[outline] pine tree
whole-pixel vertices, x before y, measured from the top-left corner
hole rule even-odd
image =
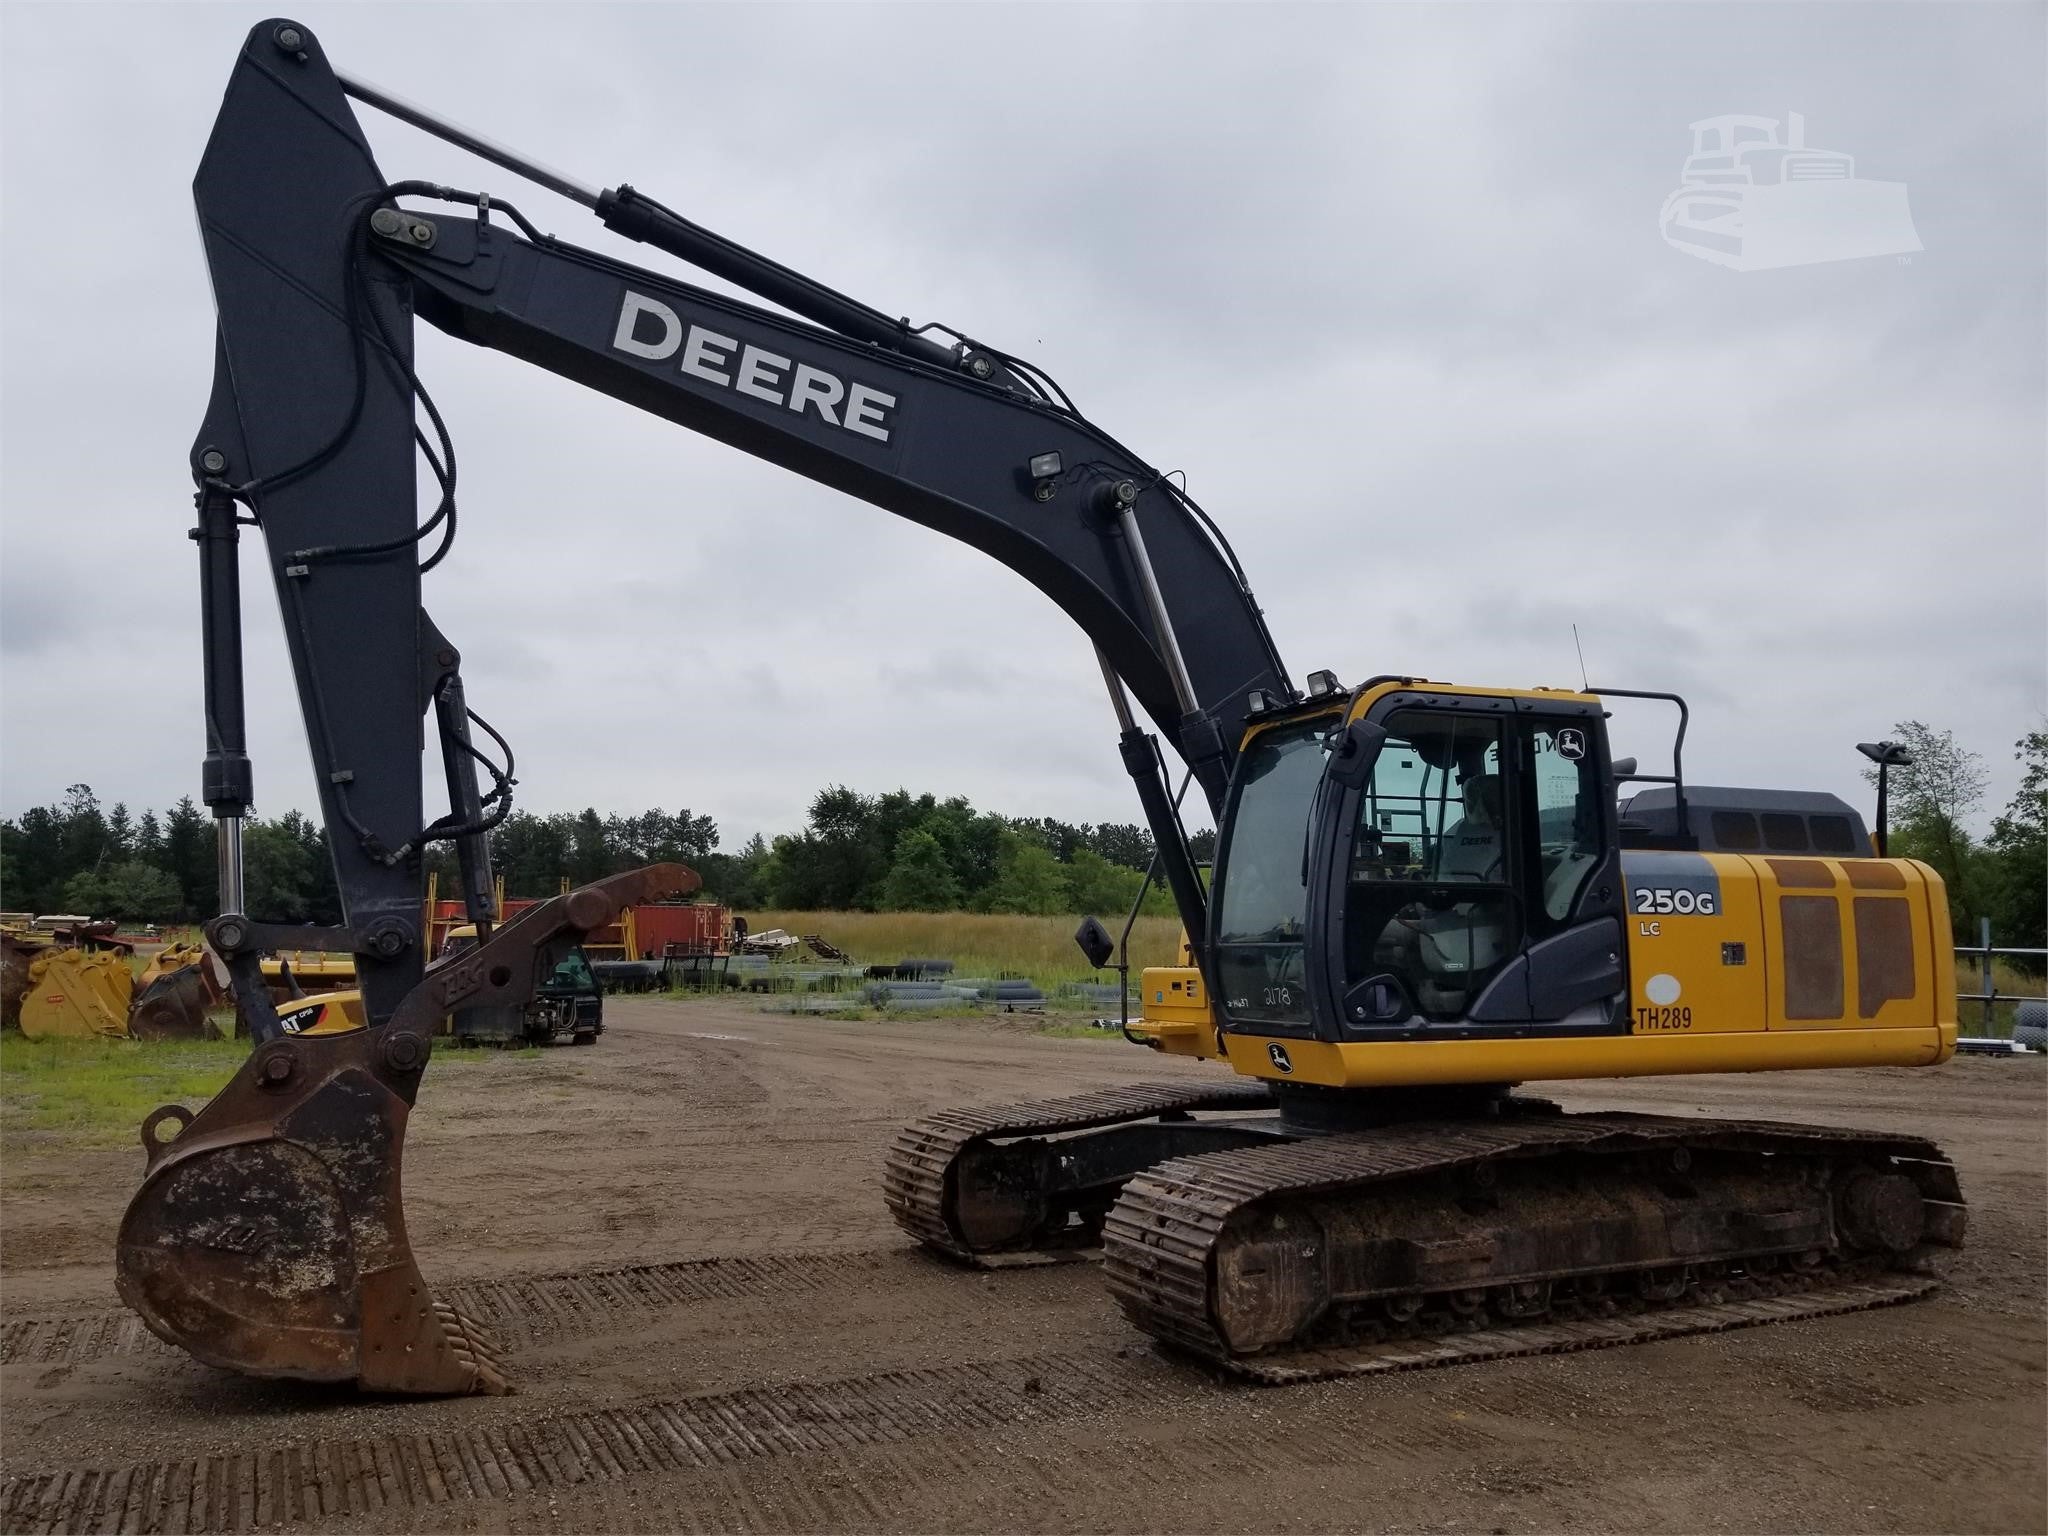
[[[89,784],[75,784],[67,788],[65,801],[60,814],[63,842],[63,867],[66,876],[79,872],[98,869],[107,857],[109,838],[107,821]]]
[[[145,810],[138,824],[134,841],[134,856],[143,862],[166,868],[165,844],[161,823],[154,811]]]
[[[164,838],[164,866],[178,883],[181,892],[180,915],[190,920],[202,920],[219,912],[218,876],[214,833],[207,816],[186,795],[166,815]]]
[[[134,850],[135,830],[125,802],[116,802],[107,816],[108,839],[105,856],[110,860],[126,860]]]
[[[246,909],[250,916],[266,921],[296,922],[308,920],[314,883],[313,861],[295,829],[285,823],[251,820],[244,829],[244,874]]]

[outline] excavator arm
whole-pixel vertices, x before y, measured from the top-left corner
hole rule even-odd
[[[456,444],[414,369],[414,318],[554,372],[982,549],[1042,590],[1093,640],[1122,732],[1120,745],[1199,961],[1205,902],[1155,739],[1137,724],[1125,688],[1219,808],[1247,715],[1296,696],[1230,549],[1184,492],[1089,421],[1032,366],[958,335],[949,345],[709,232],[629,188],[589,189],[335,71],[307,27],[275,19],[254,27],[241,51],[193,189],[218,311],[214,393],[192,453],[202,570],[207,742],[203,793],[219,825],[222,914],[207,926],[257,1048],[232,1084],[195,1117],[169,1106],[144,1125],[150,1169],[121,1229],[121,1291],[157,1332],[217,1365],[405,1391],[493,1390],[503,1385],[479,1329],[434,1302],[412,1259],[399,1207],[398,1150],[439,1017],[448,1007],[516,1004],[558,947],[636,897],[695,886],[689,871],[658,867],[559,898],[494,931],[487,834],[511,810],[512,750],[468,705],[457,651],[421,608],[421,583],[458,528]],[[238,543],[258,526],[282,610],[344,912],[339,929],[287,927],[244,914],[239,831],[253,799],[242,693]],[[490,195],[386,178],[355,121],[353,95],[589,205],[606,224],[752,292],[796,318],[559,242]],[[281,947],[354,953],[367,1029],[319,1042],[287,1038],[262,986],[257,955]],[[423,849],[435,840],[454,843],[479,947],[429,968],[420,923]],[[429,822],[420,783],[425,716],[434,714],[451,808]],[[431,516],[418,513],[420,461],[438,493]]]
[[[390,183],[376,165],[348,102],[350,90],[456,135],[460,131],[335,74],[307,29],[278,20],[255,27],[243,49],[194,187],[219,316],[215,392],[194,449],[207,577],[209,804],[232,825],[252,796],[242,739],[234,545],[238,505],[260,522],[283,611],[338,875],[372,1019],[386,1017],[420,974],[407,914],[416,908],[420,838],[458,832],[471,894],[487,889],[476,826],[496,809],[477,792],[456,652],[419,609],[421,557],[453,532],[455,464],[447,433],[412,372],[412,318],[550,370],[980,548],[1046,592],[1096,643],[1122,714],[1121,680],[1218,806],[1253,692],[1281,701],[1293,693],[1241,571],[1180,489],[1084,418],[1028,366],[963,340],[949,347],[685,221],[627,187],[595,194],[537,166],[524,168],[583,195],[614,228],[677,252],[816,318],[797,320],[544,237],[504,202],[420,183]],[[1151,745],[1126,734],[1126,750],[1191,934],[1202,934],[1200,887],[1176,854],[1182,841]],[[426,830],[419,788],[420,720],[430,702],[441,705],[453,818]],[[415,482],[418,443],[442,485],[442,509],[421,537]]]

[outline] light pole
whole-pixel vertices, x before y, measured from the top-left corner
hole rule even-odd
[[[1858,743],[1858,751],[1877,765],[1877,797],[1875,839],[1876,851],[1880,857],[1888,857],[1888,771],[1891,766],[1906,766],[1914,762],[1911,753],[1903,744],[1887,741],[1879,743]]]

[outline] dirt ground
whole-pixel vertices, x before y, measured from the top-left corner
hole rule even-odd
[[[142,1165],[139,1150],[12,1158],[0,1173],[0,1513],[6,1530],[310,1528],[370,1531],[970,1530],[2021,1531],[2048,1530],[2047,1218],[2048,1074],[2041,1061],[1959,1060],[1943,1068],[1565,1086],[1569,1108],[1639,1108],[1899,1129],[1935,1136],[1956,1158],[1972,1213],[1969,1243],[1934,1299],[1886,1310],[1618,1349],[1284,1388],[1238,1386],[1154,1349],[1121,1319],[1088,1263],[970,1274],[924,1256],[894,1229],[879,1198],[879,1163],[896,1126],[928,1110],[1204,1071],[1114,1043],[1040,1036],[1010,1020],[843,1022],[770,1016],[737,1004],[616,1000],[600,1044],[428,1079],[407,1145],[408,1220],[428,1278],[498,1329],[521,1391],[510,1398],[414,1403],[242,1379],[204,1368],[150,1338],[114,1301],[112,1233]]]

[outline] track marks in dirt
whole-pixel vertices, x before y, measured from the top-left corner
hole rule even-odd
[[[442,1297],[490,1329],[508,1349],[533,1341],[614,1331],[640,1317],[706,1301],[802,1295],[862,1284],[901,1255],[901,1249],[850,1252],[727,1257],[504,1278],[441,1288]],[[134,1314],[110,1310],[78,1315],[14,1321],[0,1329],[0,1364],[82,1364],[110,1356],[170,1355],[178,1352],[153,1336]]]
[[[114,1355],[169,1354],[172,1348],[151,1335],[138,1316],[125,1311],[105,1310],[88,1314],[12,1321],[0,1328],[0,1364],[53,1363],[79,1364]]]
[[[702,1301],[802,1295],[860,1283],[890,1262],[890,1252],[875,1250],[850,1253],[718,1258],[482,1282],[448,1287],[446,1298],[494,1332],[510,1348],[542,1336],[550,1338],[613,1331],[626,1315],[656,1313]]]
[[[247,1530],[606,1483],[766,1460],[1044,1424],[1198,1388],[1159,1365],[1100,1361],[1083,1355],[1042,1355],[921,1370],[892,1371],[826,1383],[798,1383],[609,1408],[501,1420],[475,1428],[285,1445],[250,1454],[188,1457],[121,1466],[64,1469],[13,1477],[0,1484],[0,1530],[83,1533],[102,1529],[205,1533]],[[843,1513],[819,1507],[815,1513],[828,1522]]]

